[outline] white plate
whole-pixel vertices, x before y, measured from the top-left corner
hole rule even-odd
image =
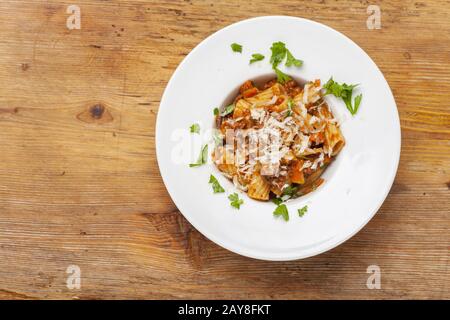
[[[281,16],[271,16],[245,20],[229,26],[213,34],[203,41],[187,56],[174,73],[165,90],[158,113],[156,129],[156,143],[158,163],[165,185],[177,207],[193,226],[212,241],[231,251],[250,257],[268,260],[292,260],[316,255],[337,246],[359,231],[375,214],[388,194],[396,173],[400,154],[400,128],[397,108],[389,86],[377,66],[363,50],[347,37],[324,25],[305,19]],[[364,93],[359,112],[352,118],[342,101],[326,96],[335,115],[342,123],[341,128],[346,140],[346,145],[335,161],[326,171],[324,184],[314,192],[287,203],[291,220],[287,222],[273,216],[274,204],[255,201],[240,193],[245,202],[239,211],[230,206],[227,195],[236,191],[233,185],[217,171],[212,163],[196,168],[189,168],[187,164],[197,159],[202,143],[210,140],[213,123],[213,109],[222,105],[243,81],[273,74],[269,61],[271,43],[282,40],[295,56],[305,62],[301,68],[280,68],[295,77],[310,80],[321,79],[323,84],[332,76],[336,81],[361,84],[356,93]],[[228,192],[214,195],[208,181],[212,172]],[[261,53],[267,56],[265,60],[249,65],[251,53]],[[193,122],[201,125],[201,135],[189,134],[188,129]],[[235,42],[243,45],[243,54],[232,52],[229,45]],[[296,211],[304,205],[308,205],[309,211],[300,219]]]

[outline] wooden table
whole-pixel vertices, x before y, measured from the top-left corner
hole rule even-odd
[[[448,1],[373,1],[381,7],[381,30],[369,30],[366,26],[368,1],[162,1],[58,1],[2,0],[0,7],[0,298],[30,299],[185,298],[259,298],[263,299],[344,298],[449,298],[450,189],[450,6]],[[194,46],[211,33],[229,24],[249,17],[274,14],[302,16],[324,23],[349,36],[371,56],[383,72],[393,91],[399,110],[402,128],[402,151],[399,169],[393,188],[379,212],[365,228],[345,244],[319,256],[292,262],[265,262],[239,256],[223,249],[205,238],[189,225],[172,202],[161,180],[155,157],[155,122],[161,95],[173,71]],[[81,8],[81,29],[68,30],[66,7],[75,3]],[[378,265],[381,269],[381,290],[369,290],[366,286],[368,265]],[[81,289],[70,290],[66,285],[68,265],[78,265],[81,270]]]

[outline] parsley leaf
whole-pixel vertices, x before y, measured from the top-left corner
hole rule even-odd
[[[281,216],[283,217],[285,221],[289,221],[289,215],[288,210],[285,204],[281,204],[277,206],[277,208],[273,211],[274,216]]]
[[[289,199],[294,197],[298,195],[297,193],[298,191],[298,187],[293,185],[289,185],[282,190],[282,192],[281,196],[274,198],[271,201],[278,206]]]
[[[298,209],[298,213],[299,217],[303,217],[303,216],[308,210],[308,206],[306,205],[300,209]]]
[[[279,205],[284,201],[282,199],[277,197],[278,198],[274,198],[273,197],[272,202],[278,206]]]
[[[225,192],[225,191],[222,186],[221,186],[216,178],[211,174],[210,176],[209,183],[212,184],[213,192],[216,193],[221,193]]]
[[[220,115],[223,117],[233,112],[235,107],[235,105],[233,104],[229,104],[231,105],[228,105]]]
[[[257,53],[253,54],[252,55],[252,59],[250,60],[250,64],[254,63],[255,62],[263,60],[265,57],[264,55]]]
[[[215,116],[217,116],[219,115],[223,117],[233,112],[235,107],[235,105],[233,104],[229,104],[231,105],[226,106],[224,110],[221,113],[219,109],[220,108],[214,108],[213,112]]]
[[[190,132],[193,133],[198,133],[196,134],[200,133],[200,128],[199,124],[195,123],[196,124],[192,124],[190,127]]]
[[[277,68],[274,68],[275,72],[277,76],[277,81],[282,84],[283,84],[291,79],[288,75],[284,73]]]
[[[288,117],[292,114],[292,110],[294,103],[295,102],[291,99],[289,99],[287,103],[287,112],[286,117]]]
[[[287,52],[287,50],[284,43],[282,42],[274,42],[271,48],[270,49],[272,53],[270,60],[270,63],[272,64],[272,68],[276,70],[278,65],[283,61],[286,56]]]
[[[233,52],[237,52],[242,53],[242,45],[236,43],[232,43],[234,44],[231,44],[231,49],[232,47]]]
[[[354,112],[356,113],[358,111],[362,98],[362,94],[359,94],[359,95],[355,97],[354,102]]]
[[[298,187],[290,185],[286,187],[285,187],[282,194],[283,196],[287,196],[292,197],[296,195],[298,190]]]
[[[230,205],[236,208],[236,209],[240,209],[240,207],[243,203],[244,202],[241,198],[240,200],[239,197],[237,193],[233,193],[228,196],[228,198],[230,201]]]
[[[215,129],[213,132],[213,139],[216,146],[222,146],[223,142],[223,138],[224,138],[220,130]]]
[[[198,159],[196,163],[193,163],[189,164],[189,167],[197,167],[207,163],[208,150],[208,146],[206,143],[202,148],[201,152]]]
[[[303,62],[302,60],[299,60],[294,57],[288,49],[287,52],[287,57],[286,64],[284,64],[288,67],[294,66],[298,67],[302,66]]]
[[[294,66],[299,67],[303,64],[303,61],[295,58],[290,51],[291,50],[288,50],[283,42],[274,42],[271,47],[272,55],[270,61],[271,64],[274,69],[286,58],[286,63],[284,64],[288,67]]]
[[[271,49],[272,54],[270,60],[272,67],[275,72],[277,76],[277,81],[282,84],[291,79],[290,77],[278,69],[278,65],[286,58],[286,63],[284,64],[288,67],[294,66],[299,67],[303,64],[303,61],[296,59],[289,50],[288,50],[283,42],[273,42]]]
[[[353,89],[359,85],[347,85],[346,83],[340,84],[334,81],[332,77],[331,77],[324,86],[326,90],[325,94],[332,94],[336,97],[341,98],[352,115],[355,115],[359,108],[362,98],[362,94],[358,95],[354,100],[354,105],[352,105],[352,99]]]

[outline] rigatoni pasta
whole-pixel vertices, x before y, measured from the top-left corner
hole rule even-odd
[[[249,80],[240,87],[239,93],[232,104],[226,107],[216,115],[216,127],[219,138],[212,158],[217,168],[241,190],[245,191],[253,199],[265,201],[275,198],[285,200],[303,195],[314,190],[324,181],[320,176],[345,145],[345,140],[337,122],[323,97],[321,84],[319,80],[307,83],[300,87],[295,81],[290,80],[282,84],[273,79],[259,89]]]

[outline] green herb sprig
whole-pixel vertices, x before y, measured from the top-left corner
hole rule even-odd
[[[193,163],[189,164],[189,167],[197,167],[207,163],[208,150],[208,146],[206,143],[202,148],[198,159],[196,163]]]
[[[362,98],[362,94],[356,96],[352,104],[352,99],[353,89],[358,86],[358,84],[354,85],[349,85],[345,83],[340,84],[334,81],[332,76],[323,87],[326,90],[325,95],[332,94],[336,97],[341,98],[352,115],[355,115],[357,112],[361,103]]]
[[[236,43],[232,43],[231,46],[232,51],[235,52],[242,53],[242,45]]]
[[[282,83],[282,84],[291,79],[288,75],[279,70],[278,66],[286,59],[285,65],[288,67],[294,66],[299,67],[303,65],[303,61],[295,58],[292,53],[288,50],[283,42],[273,42],[271,49],[272,54],[270,60],[272,67],[276,74],[278,82]]]
[[[255,62],[263,60],[265,57],[264,55],[257,53],[253,54],[252,53],[252,58],[249,63],[251,64]]]
[[[230,205],[237,209],[240,209],[240,206],[245,202],[241,199],[239,199],[239,197],[237,193],[233,193],[228,196],[228,198],[230,201]]]
[[[289,221],[289,215],[288,210],[285,204],[279,204],[276,208],[273,213],[276,217],[282,216],[285,221]]]
[[[304,206],[296,211],[298,211],[298,213],[299,217],[303,217],[304,215],[308,210],[308,206],[306,205]]]
[[[200,132],[200,125],[196,123],[194,125],[193,123],[190,127],[190,131],[191,133],[195,133],[199,134]]]
[[[233,112],[235,108],[235,105],[233,104],[229,104],[231,105],[226,106],[222,113],[220,115],[223,117]]]
[[[287,117],[291,116],[294,104],[294,101],[291,99],[289,99],[287,103],[287,110],[286,117]]]
[[[212,184],[213,192],[216,193],[221,193],[225,192],[224,188],[223,188],[215,177],[211,174],[210,176],[209,183]]]

